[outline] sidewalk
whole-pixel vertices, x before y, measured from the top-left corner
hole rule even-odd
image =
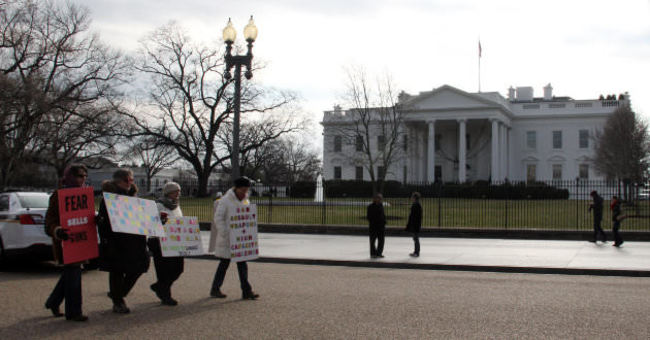
[[[307,264],[422,269],[477,271],[589,275],[650,276],[650,242],[626,242],[619,248],[613,247],[611,241],[604,244],[600,242],[541,240],[459,238],[420,238],[421,253],[419,258],[413,258],[408,255],[413,249],[413,242],[411,238],[403,237],[387,237],[385,242],[384,259],[371,259],[369,255],[369,245],[368,236],[259,233],[260,262],[298,263]],[[206,251],[210,233],[202,230],[202,237]]]

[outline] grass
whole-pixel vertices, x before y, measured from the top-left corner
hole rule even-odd
[[[498,229],[540,229],[563,230],[592,230],[592,214],[587,210],[591,201],[581,200],[524,200],[514,201],[469,199],[423,198],[421,202],[423,207],[423,227]],[[369,199],[331,199],[323,206],[276,205],[280,202],[314,202],[310,199],[273,199],[275,205],[269,206],[268,198],[252,198],[253,203],[258,203],[259,223],[298,224],[359,225],[368,225],[365,217],[366,209]],[[213,201],[208,198],[193,198],[183,197],[180,204],[185,216],[197,216],[201,222],[211,222]],[[389,226],[405,226],[409,214],[410,204],[407,199],[385,199],[388,204],[385,208]],[[650,219],[646,217],[627,218],[622,224],[624,230],[635,230],[650,231]],[[650,201],[643,201],[635,207],[624,206],[624,214],[650,216]],[[608,208],[610,203],[606,201],[602,226],[608,229],[611,225],[611,215]],[[361,202],[363,205],[330,205],[341,202]]]

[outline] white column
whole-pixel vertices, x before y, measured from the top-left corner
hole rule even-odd
[[[427,121],[428,127],[428,136],[427,157],[427,180],[430,184],[435,181],[435,120]]]
[[[507,155],[506,146],[506,138],[507,128],[505,124],[500,124],[500,131],[499,140],[500,144],[499,151],[499,180],[504,180],[507,175],[506,166],[505,167],[506,159],[506,153]]]
[[[499,121],[495,119],[491,120],[492,125],[491,148],[491,176],[492,181],[498,180],[498,171],[499,173],[498,164],[498,155],[499,125]]]
[[[461,184],[466,181],[466,119],[458,119],[459,127],[459,139],[458,148],[459,146],[458,155],[459,159],[458,174],[458,180]]]

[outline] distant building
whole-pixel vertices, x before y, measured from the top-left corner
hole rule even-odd
[[[597,130],[602,128],[607,118],[620,106],[629,104],[629,96],[625,95],[608,99],[575,100],[569,97],[554,97],[550,83],[544,89],[544,97],[534,97],[532,87],[509,88],[507,99],[495,92],[469,93],[448,85],[416,95],[401,94],[399,103],[405,106],[404,121],[401,131],[405,142],[402,157],[388,169],[384,169],[382,164],[377,164],[377,172],[386,171],[387,179],[408,182],[457,181],[461,182],[481,180],[546,180],[603,179],[602,175],[596,172],[591,160],[594,155],[594,137]],[[369,175],[353,141],[343,142],[339,133],[341,125],[352,124],[351,115],[346,115],[347,111],[337,107],[331,111],[325,111],[322,123],[324,131],[323,179],[369,180]],[[376,150],[384,138],[374,129],[370,142],[371,149]]]

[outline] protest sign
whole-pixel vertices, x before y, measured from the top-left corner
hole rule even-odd
[[[230,243],[231,261],[238,262],[252,260],[259,257],[257,214],[256,205],[247,205],[239,204],[228,212],[227,222],[230,229]]]
[[[62,189],[57,191],[58,200],[60,225],[68,233],[69,239],[62,241],[63,259],[64,264],[74,263],[98,257],[98,243],[97,232],[95,222],[95,214],[94,195],[92,187],[85,187],[81,188],[74,188]]]
[[[203,249],[199,225],[197,217],[169,217],[167,223],[163,226],[166,236],[160,238],[162,254],[163,257],[196,256],[204,254]]]
[[[111,193],[104,193],[103,195],[111,225],[113,231],[117,232],[149,236],[156,236],[161,237],[165,235],[160,219],[157,206],[154,201]]]

